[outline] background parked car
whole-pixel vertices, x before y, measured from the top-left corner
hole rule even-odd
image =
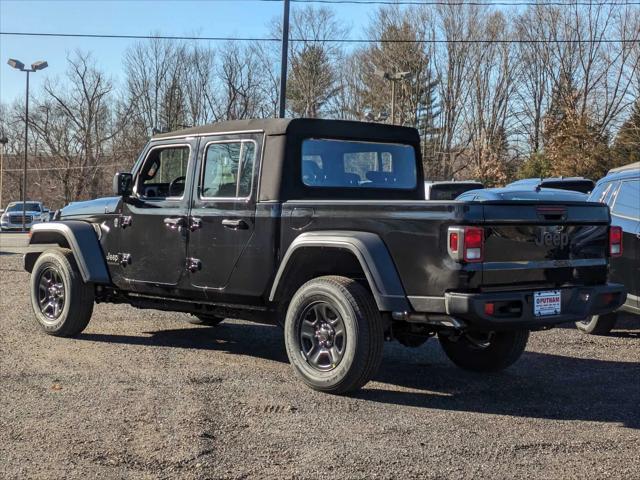
[[[603,178],[599,181],[590,196],[589,200],[608,204],[611,210],[611,223],[623,229],[622,256],[615,258],[611,258],[611,270],[610,277],[611,281],[624,284],[628,291],[626,303],[619,309],[640,316],[640,161],[632,164],[612,170]],[[604,335],[609,333],[615,325],[619,312],[590,317],[581,322],[576,323],[577,328],[584,333]]]
[[[556,201],[586,201],[588,196],[582,193],[558,189],[544,188],[537,190],[521,189],[513,187],[504,187],[502,188],[493,188],[468,191],[458,196],[455,200],[464,201],[533,201],[537,200]]]
[[[12,202],[11,201],[0,218],[0,230],[22,230],[23,224],[23,202]],[[28,229],[33,225],[44,221],[44,211],[42,202],[34,201],[27,201],[25,210],[25,228]]]
[[[530,188],[530,189],[545,188],[550,188],[575,191],[587,194],[591,192],[595,187],[595,183],[593,180],[582,177],[552,177],[548,178],[531,178],[519,180],[508,184],[507,187]]]
[[[436,181],[438,182],[425,181],[425,198],[428,200],[453,200],[461,194],[470,190],[482,189],[484,186],[481,182],[475,181]]]

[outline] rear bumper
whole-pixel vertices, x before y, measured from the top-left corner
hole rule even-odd
[[[533,329],[547,327],[562,323],[581,320],[591,315],[602,314],[617,310],[626,300],[626,291],[623,285],[610,283],[602,285],[559,288],[561,292],[561,313],[557,315],[534,316],[533,298],[534,290],[487,293],[473,293],[447,292],[444,297],[444,313],[448,316],[462,320],[471,328],[499,330],[504,329]],[[488,302],[495,305],[494,315],[485,314],[485,306]]]

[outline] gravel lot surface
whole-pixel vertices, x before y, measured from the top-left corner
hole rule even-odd
[[[640,478],[640,323],[626,319],[611,337],[588,337],[568,328],[532,334],[528,349],[519,362],[501,374],[479,375],[459,371],[445,357],[435,340],[418,349],[407,349],[393,342],[385,346],[383,366],[374,382],[352,397],[336,397],[313,392],[296,380],[287,362],[281,331],[275,327],[230,320],[215,328],[190,325],[186,315],[139,310],[126,306],[98,305],[88,329],[76,340],[47,337],[37,329],[28,300],[28,275],[22,271],[20,255],[0,255],[0,479],[104,478],[344,478]]]

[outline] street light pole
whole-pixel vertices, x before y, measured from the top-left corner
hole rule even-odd
[[[26,89],[25,112],[25,123],[24,146],[23,178],[22,199],[23,206],[22,221],[22,230],[26,232],[26,211],[27,189],[27,172],[28,150],[28,129],[29,107],[29,77],[30,71],[26,69]]]
[[[412,73],[410,71],[390,73],[377,68],[376,67],[374,74],[386,80],[390,81],[391,85],[391,124],[395,124],[395,111],[396,89],[396,82],[404,80],[411,77]]]
[[[23,210],[22,213],[22,230],[26,232],[26,207],[27,185],[27,174],[28,152],[28,132],[29,110],[29,74],[47,68],[48,64],[46,61],[41,61],[35,62],[31,65],[31,69],[25,68],[25,64],[15,59],[9,59],[7,63],[13,68],[26,73],[26,89],[25,112],[25,125],[24,148],[23,180],[22,197]]]
[[[3,182],[3,160],[5,148],[5,146],[8,142],[7,138],[3,136],[4,137],[0,137],[0,143],[1,147],[0,152],[0,209],[2,208],[3,204],[2,200]]]

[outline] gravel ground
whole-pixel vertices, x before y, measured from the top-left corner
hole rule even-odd
[[[310,391],[294,378],[287,361],[281,332],[278,328],[230,320],[215,329],[187,324],[187,315],[137,310],[128,306],[98,305],[86,331],[77,339],[55,338],[39,333],[28,302],[28,275],[22,271],[20,255],[0,255],[0,455],[0,478],[143,478],[542,478],[640,478],[640,323],[626,319],[611,337],[589,337],[567,328],[532,334],[527,351],[516,365],[499,374],[479,375],[462,372],[449,363],[435,340],[418,349],[406,349],[395,343],[386,344],[383,365],[376,379],[352,397],[336,397]]]

